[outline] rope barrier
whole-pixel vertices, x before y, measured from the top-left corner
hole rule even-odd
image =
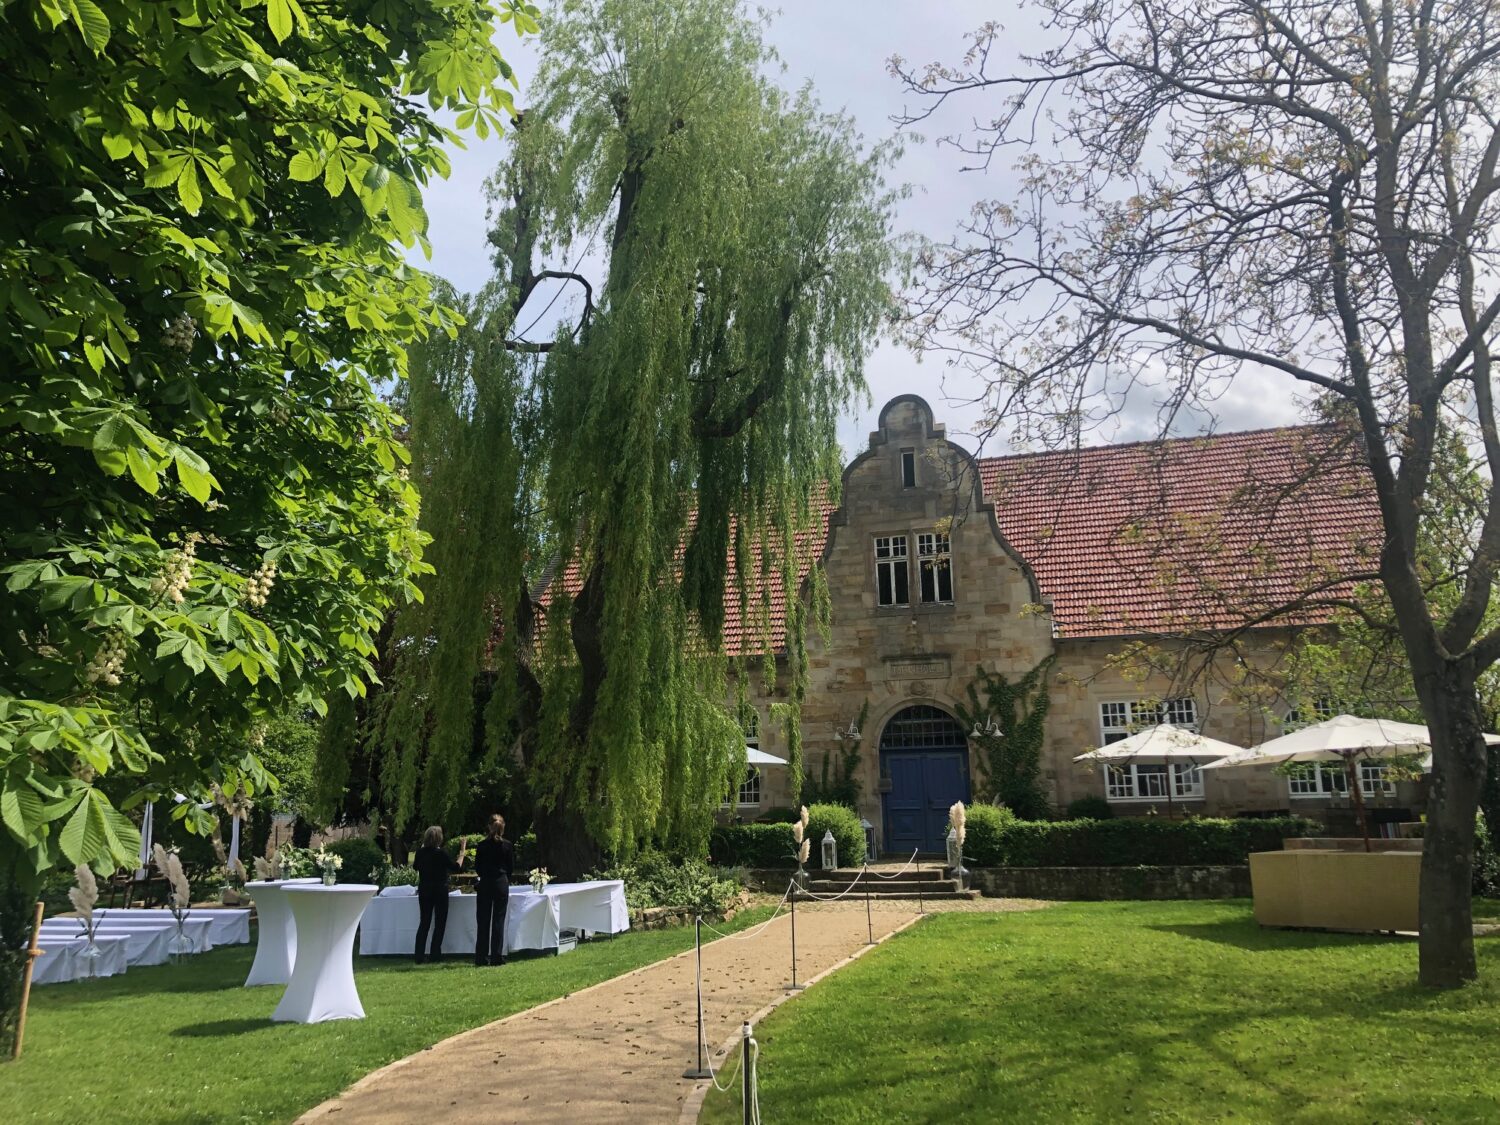
[[[869,873],[877,878],[889,880],[898,878],[914,865],[919,850],[915,848],[912,854],[900,870],[890,875],[883,875],[875,871],[869,871]]]
[[[772,916],[763,923],[750,930],[739,933],[730,934],[719,930],[706,921],[702,923],[703,927],[718,935],[721,939],[732,940],[743,940],[756,936],[778,918],[785,906],[791,891],[790,883],[788,889],[775,909]]]

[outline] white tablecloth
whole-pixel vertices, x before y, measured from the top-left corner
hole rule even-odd
[[[210,907],[189,909],[188,916],[190,920],[207,919],[211,922],[210,937],[213,946],[248,943],[250,908]],[[109,917],[116,918],[142,917],[159,919],[163,916],[171,918],[170,911],[164,908],[124,908],[99,911]]]
[[[127,961],[131,967],[165,964],[169,959],[176,934],[176,924],[170,914],[145,919],[115,918],[106,913],[97,923],[97,932],[102,935],[121,936],[127,938]],[[205,952],[213,947],[210,919],[190,919],[184,922],[183,930],[191,945],[191,953]],[[55,918],[44,921],[41,933],[67,939],[78,935],[78,922],[70,918]]]
[[[364,910],[378,889],[375,885],[343,884],[335,886],[309,885],[288,886],[284,891],[296,927],[297,953],[290,981],[272,1017],[272,1021],[314,1023],[330,1020],[363,1018],[364,1011],[355,986],[352,963],[354,937]]]
[[[32,980],[35,985],[51,984],[96,977],[110,976],[125,972],[128,966],[127,939],[120,936],[97,936],[95,942],[100,955],[94,959],[83,956],[88,942],[82,937],[54,937],[44,934],[38,942],[42,952],[35,961]]]
[[[255,904],[257,923],[257,941],[255,957],[245,983],[246,987],[273,984],[286,985],[290,980],[296,956],[296,931],[283,889],[291,885],[314,885],[322,882],[318,877],[280,881],[251,881],[244,885]]]
[[[420,916],[419,902],[415,895],[383,893],[370,902],[361,921],[359,949],[361,955],[413,955]],[[558,942],[558,900],[535,894],[528,889],[512,887],[508,901],[504,950],[508,953],[515,949],[556,950]],[[473,955],[477,937],[477,896],[454,891],[449,895],[449,908],[442,950],[444,954]]]
[[[630,928],[623,880],[602,880],[581,883],[554,883],[546,886],[544,893],[557,901],[560,929],[586,931],[592,933],[620,933]]]

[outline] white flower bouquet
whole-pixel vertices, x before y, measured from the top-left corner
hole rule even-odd
[[[535,893],[541,894],[552,878],[545,867],[539,867],[531,870],[528,874],[528,880]]]
[[[331,886],[337,882],[337,872],[343,867],[343,860],[342,856],[327,851],[325,847],[320,846],[313,856],[315,865],[321,873],[323,884]]]

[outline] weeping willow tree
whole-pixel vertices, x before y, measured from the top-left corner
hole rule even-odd
[[[727,682],[742,654],[725,644],[726,604],[759,629],[760,648],[784,647],[789,707],[783,711],[796,768],[806,607],[795,542],[838,477],[837,415],[863,388],[862,361],[891,303],[887,151],[864,151],[846,118],[821,114],[809,93],[784,93],[762,76],[773,61],[753,22],[731,0],[584,0],[564,5],[543,32],[543,64],[491,190],[496,272],[457,338],[413,354],[410,393],[411,442],[437,574],[393,630],[391,687],[370,722],[399,822],[452,809],[475,754],[476,684],[488,753],[519,753],[538,803],[536,822],[543,863],[567,875],[649,839],[687,845],[706,836],[711,811],[744,773],[744,743]],[[572,293],[570,313],[550,340],[522,339],[544,281]],[[785,636],[770,628],[772,601],[787,605]],[[588,272],[541,268],[555,260],[589,263]]]

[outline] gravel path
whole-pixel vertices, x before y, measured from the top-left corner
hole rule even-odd
[[[695,1061],[694,960],[690,951],[447,1040],[365,1077],[338,1097],[311,1110],[301,1120],[351,1123],[466,1122],[526,1122],[532,1125],[579,1125],[596,1122],[675,1122],[695,1085],[680,1076]],[[706,1036],[717,1065],[718,1049],[743,1021],[782,996],[790,973],[790,918],[783,914],[753,937],[716,940],[704,946],[704,1001]],[[856,912],[849,903],[797,908],[798,980],[806,981],[866,949],[866,920],[862,899]],[[872,913],[876,939],[918,919],[914,903]]]

